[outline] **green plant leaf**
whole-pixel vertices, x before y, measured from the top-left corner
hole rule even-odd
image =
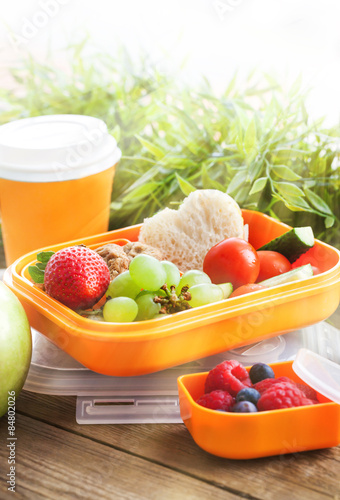
[[[273,182],[274,187],[278,190],[278,192],[284,196],[287,195],[295,197],[302,197],[304,196],[304,192],[299,187],[294,184],[283,182]]]
[[[271,168],[272,172],[273,172],[279,177],[286,180],[290,180],[292,181],[297,180],[301,178],[301,176],[299,175],[290,168],[284,165],[272,165]]]
[[[298,94],[301,88],[302,82],[302,75],[300,74],[295,81],[290,89],[288,94],[290,98],[294,97],[297,93]]]
[[[249,180],[252,182],[260,175],[263,173],[264,167],[264,163],[260,157],[258,160],[255,160],[250,163],[248,170]]]
[[[187,196],[192,192],[196,190],[196,188],[186,180],[176,173],[176,177],[180,188],[182,192],[185,196]]]
[[[248,175],[246,170],[242,170],[238,172],[235,175],[228,186],[227,190],[227,194],[232,194],[236,191],[237,191],[240,186],[247,180]]]
[[[244,186],[239,189],[234,196],[235,201],[241,205],[243,205],[248,197],[249,193],[249,186]]]
[[[283,202],[287,208],[288,208],[294,212],[311,212],[313,211],[306,201],[302,198],[294,197],[295,196],[290,196],[286,194],[284,197],[280,197],[280,198]]]
[[[306,196],[308,200],[311,204],[313,206],[319,211],[333,218],[333,214],[331,210],[327,204],[321,197],[311,190],[305,186],[304,191]]]
[[[164,157],[165,153],[165,152],[161,150],[161,149],[153,144],[147,140],[138,135],[136,135],[136,137],[140,142],[145,149],[151,153],[155,157],[160,159]]]
[[[251,120],[249,124],[245,133],[244,140],[244,149],[247,155],[253,154],[254,153],[254,149],[256,149],[256,127],[255,120]]]
[[[252,186],[251,191],[250,189],[249,195],[251,195],[259,192],[263,190],[265,187],[268,181],[267,177],[263,177],[256,179]]]
[[[224,185],[210,177],[207,168],[205,164],[203,164],[201,170],[202,181],[202,185],[204,189],[215,189],[223,191],[225,191]]]
[[[152,193],[159,187],[160,183],[156,182],[148,182],[145,184],[141,184],[143,185],[138,186],[127,194],[126,193],[125,200],[126,201],[132,201],[130,200],[136,201],[142,198],[146,198],[144,197]]]
[[[325,226],[327,229],[332,227],[333,226],[335,222],[335,218],[333,217],[328,217],[330,216],[326,217],[324,223],[325,221]]]
[[[115,126],[111,132],[110,130],[111,135],[114,137],[118,144],[119,140],[120,142],[121,136],[121,130],[119,126],[120,125],[115,125]]]

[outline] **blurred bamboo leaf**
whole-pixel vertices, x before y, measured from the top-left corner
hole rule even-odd
[[[304,196],[304,192],[297,186],[293,184],[284,182],[274,182],[273,184],[274,186],[278,191],[280,193],[284,196],[285,195],[287,195],[291,197],[295,197],[299,198],[303,196]]]
[[[244,149],[246,154],[248,155],[252,155],[256,146],[256,129],[255,120],[251,120],[247,128],[244,139]]]
[[[313,206],[319,211],[333,218],[333,214],[331,210],[325,201],[318,195],[309,189],[309,188],[305,187],[304,190],[306,196],[308,200],[311,204]]]
[[[248,175],[246,170],[241,170],[234,176],[227,189],[227,193],[231,195],[235,193],[246,180]]]
[[[159,183],[157,182],[149,182],[138,186],[134,189],[129,191],[125,196],[125,200],[137,200],[141,198],[144,198],[148,195],[155,192],[155,190],[159,187]]]
[[[266,185],[268,180],[267,177],[261,177],[257,179],[256,179],[252,186],[252,187],[249,193],[251,195],[257,193],[261,191],[265,188]]]
[[[184,195],[187,196],[192,192],[196,190],[197,189],[186,180],[176,173],[176,177],[179,184],[181,190]]]
[[[155,156],[160,159],[164,157],[165,153],[158,147],[153,144],[147,140],[143,138],[138,135],[136,135],[137,138],[145,149]]]
[[[283,179],[292,181],[297,180],[301,178],[301,176],[299,175],[290,168],[284,165],[273,165],[271,169],[272,169],[273,174],[274,173],[279,177]]]

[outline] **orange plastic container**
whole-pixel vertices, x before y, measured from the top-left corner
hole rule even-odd
[[[332,402],[321,394],[317,393],[320,404],[300,407],[246,414],[221,412],[208,409],[199,405],[195,402],[204,392],[204,385],[208,372],[186,375],[178,377],[179,400],[181,417],[197,445],[209,453],[225,458],[236,459],[246,459],[291,453],[336,446],[340,443],[340,405]],[[297,382],[304,382],[293,372],[291,360],[270,365],[273,369],[276,377],[286,376]]]
[[[307,279],[274,287],[231,299],[147,321],[127,323],[105,323],[83,318],[47,295],[30,281],[27,270],[28,266],[36,261],[36,252],[25,255],[6,270],[4,280],[21,300],[32,326],[89,369],[104,374],[118,376],[135,376],[154,372],[258,341],[313,324],[330,316],[336,309],[340,300],[340,251],[317,240],[315,245],[314,256],[322,273]],[[290,229],[288,226],[260,213],[244,210],[243,215],[245,223],[249,224],[249,240],[256,248]],[[93,248],[120,238],[137,241],[140,225],[122,229],[46,248],[54,250],[76,243],[83,243]]]

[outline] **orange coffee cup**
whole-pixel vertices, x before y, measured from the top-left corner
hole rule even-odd
[[[111,195],[115,167],[121,156],[121,152],[103,121],[92,117],[79,115],[49,115],[14,121],[0,127],[0,206],[3,241],[7,266],[28,252],[47,246],[104,232],[108,230]]]

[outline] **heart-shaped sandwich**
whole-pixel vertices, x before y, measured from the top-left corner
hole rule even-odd
[[[226,238],[235,237],[244,238],[244,223],[241,211],[236,201],[227,194],[218,190],[206,189],[204,190],[197,190],[189,194],[177,210],[166,208],[150,218],[145,219],[139,235],[139,240],[160,250],[166,260],[172,261],[183,272],[192,269],[202,270],[204,257],[211,247]]]

